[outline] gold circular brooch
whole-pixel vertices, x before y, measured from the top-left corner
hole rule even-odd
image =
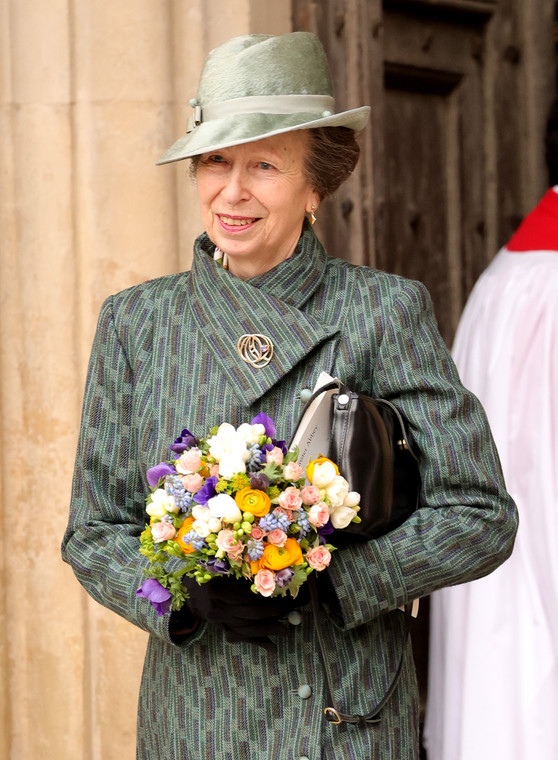
[[[237,350],[241,358],[255,368],[263,368],[269,364],[273,355],[273,345],[271,340],[267,336],[259,334],[245,334],[240,337],[237,344]]]

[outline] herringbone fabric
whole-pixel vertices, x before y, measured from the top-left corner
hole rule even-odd
[[[400,683],[376,727],[335,726],[324,721],[325,685],[311,613],[305,607],[302,622],[278,640],[275,654],[247,643],[229,644],[217,628],[204,624],[182,645],[170,642],[166,621],[134,593],[142,583],[145,561],[138,552],[138,537],[145,523],[146,470],[165,456],[169,443],[185,426],[199,435],[225,420],[237,425],[263,410],[275,419],[280,437],[289,438],[301,410],[300,389],[312,387],[323,369],[358,391],[392,400],[407,417],[420,458],[423,483],[420,509],[403,526],[380,539],[335,552],[329,574],[338,592],[343,621],[338,627],[325,615],[322,620],[337,704],[346,712],[366,712],[379,701],[396,665],[404,625],[398,606],[443,586],[470,580],[491,571],[510,554],[516,527],[515,507],[505,490],[497,456],[483,411],[476,398],[462,387],[450,357],[438,333],[429,296],[421,284],[328,257],[308,226],[294,255],[271,271],[243,283],[212,260],[213,246],[205,235],[197,241],[192,272],[153,280],[109,298],[102,308],[88,375],[69,524],[62,552],[89,593],[98,601],[151,633],[139,703],[137,757],[141,760],[290,760],[303,756],[316,760],[413,759],[418,757],[418,717],[416,684],[410,650]],[[274,360],[264,369],[254,369],[238,357],[235,344],[242,333],[264,333],[275,346]],[[312,686],[312,697],[303,700],[296,691],[301,683]]]

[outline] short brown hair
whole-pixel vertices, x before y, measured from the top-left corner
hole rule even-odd
[[[321,200],[334,193],[353,171],[358,161],[360,153],[360,148],[355,136],[354,130],[344,127],[320,127],[309,129],[309,149],[305,161],[305,169],[307,180],[318,194]]]

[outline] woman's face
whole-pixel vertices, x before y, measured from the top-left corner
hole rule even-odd
[[[319,198],[305,178],[304,167],[308,138],[307,131],[296,131],[203,154],[196,173],[197,186],[204,226],[212,242],[228,255],[229,269],[233,274],[245,279],[269,270],[292,255],[297,243],[305,214],[318,205]]]

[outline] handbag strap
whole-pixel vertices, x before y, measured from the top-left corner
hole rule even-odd
[[[390,684],[380,702],[365,715],[342,713],[333,698],[333,687],[325,653],[326,649],[319,623],[320,608],[318,594],[314,576],[310,576],[308,580],[316,633],[326,678],[329,706],[324,709],[324,713],[326,720],[335,725],[343,723],[366,725],[379,723],[381,719],[380,713],[394,692],[402,672],[405,657],[405,653],[413,619],[418,611],[418,607],[415,608],[415,602],[405,605],[405,626],[400,657],[397,668]]]

